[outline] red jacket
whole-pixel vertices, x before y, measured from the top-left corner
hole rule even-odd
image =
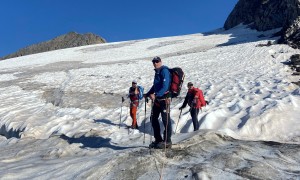
[[[193,87],[194,88],[189,89],[184,101],[184,102],[182,106],[182,108],[186,107],[187,103],[190,107],[199,109],[203,107],[204,106],[206,106],[206,104],[203,94],[202,90],[201,90],[197,88]]]

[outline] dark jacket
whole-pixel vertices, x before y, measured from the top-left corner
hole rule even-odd
[[[130,98],[131,104],[132,105],[136,106],[136,108],[139,104],[139,93],[140,93],[138,88],[136,87],[137,88],[130,87],[129,89],[129,93],[128,97]],[[135,94],[135,90],[137,89],[138,90],[138,94]]]
[[[155,73],[153,85],[149,91],[148,90],[147,96],[149,96],[151,94],[155,93],[156,97],[160,98],[167,94],[168,93],[171,81],[171,75],[169,71],[168,67],[163,65],[161,68],[157,69],[155,69]]]

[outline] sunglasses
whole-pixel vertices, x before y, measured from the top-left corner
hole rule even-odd
[[[161,61],[157,60],[152,60],[153,65],[155,63],[159,63]]]

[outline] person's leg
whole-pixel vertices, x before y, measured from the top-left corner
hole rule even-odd
[[[200,125],[199,124],[198,116],[200,109],[196,109],[196,117],[195,115],[196,123],[196,130],[199,130]]]
[[[173,143],[171,142],[172,130],[172,125],[170,117],[170,106],[169,102],[163,101],[161,101],[160,106],[161,104],[161,108],[160,111],[161,109],[162,120],[165,128],[164,133],[164,141],[168,143]]]
[[[153,107],[152,120],[151,118],[152,124],[152,125],[154,133],[155,142],[160,142],[162,141],[162,137],[160,133],[160,125],[158,120],[160,112],[160,107],[156,104],[154,104]]]
[[[130,106],[130,116],[132,119],[132,125],[134,121],[133,107],[134,106]]]
[[[192,108],[190,112],[191,115],[194,128],[194,132],[195,131],[199,129],[199,125],[198,118],[199,109],[196,108]]]
[[[133,122],[132,123],[132,127],[133,129],[137,129],[137,118],[136,120],[137,107],[136,106],[132,106],[131,111],[130,110],[131,114],[130,112]]]

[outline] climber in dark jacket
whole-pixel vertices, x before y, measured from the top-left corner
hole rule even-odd
[[[155,141],[148,146],[151,148],[170,148],[172,144],[171,138],[172,132],[172,126],[170,116],[170,100],[169,89],[171,81],[171,75],[167,66],[162,65],[162,61],[161,61],[160,57],[154,57],[152,61],[154,67],[155,73],[153,85],[145,96],[150,98],[154,103],[152,110],[152,114],[151,118],[152,126],[154,131],[154,135]],[[163,139],[160,132],[160,124],[158,120],[160,113],[161,115],[163,124],[165,128],[163,135]]]

